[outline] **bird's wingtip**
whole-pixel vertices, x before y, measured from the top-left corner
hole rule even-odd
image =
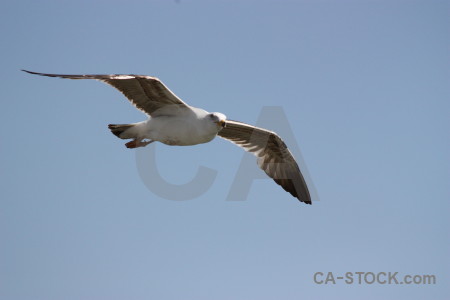
[[[305,204],[312,205],[312,199],[308,197],[304,200],[300,199],[302,198],[297,197],[297,199],[301,202]]]
[[[23,69],[21,69],[21,71],[31,74],[41,74],[36,72],[35,72]]]

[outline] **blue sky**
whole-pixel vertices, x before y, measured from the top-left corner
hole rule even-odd
[[[0,152],[0,299],[406,299],[447,299],[449,293],[450,173],[449,143],[450,9],[449,1],[177,1],[4,1],[0,2],[1,68]],[[286,134],[287,145],[297,145],[318,198],[310,207],[297,201],[269,179],[254,180],[245,201],[226,201],[244,156],[243,150],[223,140],[193,147],[154,146],[156,165],[147,165],[169,183],[181,185],[192,180],[200,166],[215,170],[216,176],[209,188],[197,198],[183,201],[167,200],[146,187],[138,172],[139,156],[108,131],[106,124],[142,121],[146,117],[132,107],[116,90],[98,82],[62,80],[28,75],[19,69],[53,73],[131,73],[157,76],[185,101],[194,106],[225,113],[229,118],[255,124],[265,109],[284,112],[285,120],[266,120],[266,126]],[[397,272],[401,275],[432,274],[438,279],[436,285],[352,284],[314,284],[315,272],[332,273],[361,272]],[[292,134],[284,130],[283,123],[289,124]]]

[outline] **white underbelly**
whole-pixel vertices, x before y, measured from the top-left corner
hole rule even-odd
[[[150,119],[147,126],[148,130],[147,138],[169,145],[186,146],[206,143],[212,140],[217,134],[216,128],[212,127],[205,127],[200,123],[182,119],[170,117],[158,117],[160,118]]]

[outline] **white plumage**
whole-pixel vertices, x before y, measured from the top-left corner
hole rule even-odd
[[[223,113],[210,113],[202,109],[189,106],[168,89],[160,80],[154,77],[138,75],[66,75],[39,73],[23,70],[28,73],[45,76],[75,79],[93,79],[102,81],[114,87],[124,94],[133,105],[148,115],[148,120],[132,124],[113,124],[107,125],[114,135],[122,139],[133,139],[125,144],[129,148],[143,147],[152,142],[156,141],[169,145],[186,146],[200,144],[209,142],[218,136],[228,140],[254,154],[257,158],[258,166],[278,184],[295,197],[304,203],[311,204],[311,198],[306,183],[296,162],[290,151],[282,140],[276,133],[237,121],[228,120]]]

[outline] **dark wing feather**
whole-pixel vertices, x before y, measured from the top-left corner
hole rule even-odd
[[[189,109],[189,106],[180,99],[163,84],[158,78],[140,75],[70,75],[52,74],[40,73],[23,70],[28,73],[43,76],[76,79],[95,79],[106,83],[112,86],[124,94],[134,106],[149,115],[154,116],[158,114],[167,114],[167,110],[163,108],[167,106]]]
[[[303,176],[293,156],[281,138],[276,133],[260,128],[236,121],[227,120],[224,128],[217,134],[221,137],[228,140],[254,154],[257,158],[257,163],[260,168],[278,184],[285,190],[301,201],[307,204],[311,204],[311,199],[309,191]]]

